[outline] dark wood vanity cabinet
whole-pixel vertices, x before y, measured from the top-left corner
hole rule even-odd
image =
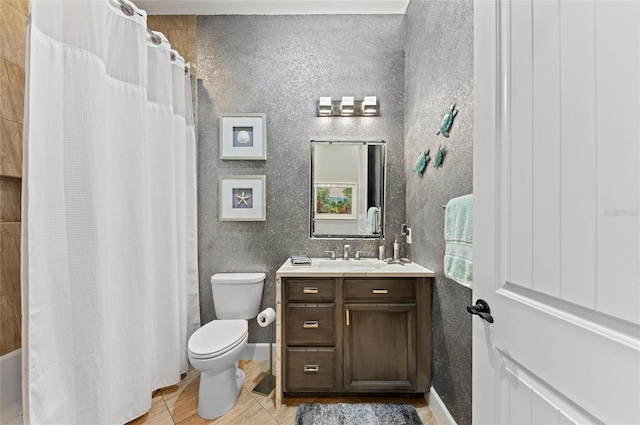
[[[431,278],[418,277],[364,278],[283,278],[283,348],[282,359],[283,389],[285,393],[426,393],[430,385],[431,351]]]

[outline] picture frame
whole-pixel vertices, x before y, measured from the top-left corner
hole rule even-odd
[[[316,183],[314,186],[314,215],[315,219],[355,219],[357,212],[357,183],[341,183],[327,182],[325,183]]]
[[[219,177],[219,221],[266,221],[266,176],[262,175],[228,175]]]
[[[240,114],[230,113],[225,113],[220,115],[220,159],[225,160],[266,160],[266,114],[262,113],[244,113]]]

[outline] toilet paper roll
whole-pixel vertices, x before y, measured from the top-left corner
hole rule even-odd
[[[257,320],[258,324],[262,327],[265,327],[275,320],[276,315],[275,311],[271,308],[268,308],[264,310],[257,316]]]

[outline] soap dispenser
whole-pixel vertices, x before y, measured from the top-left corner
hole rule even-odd
[[[393,244],[393,258],[397,260],[400,258],[400,252],[399,254],[400,248],[400,243],[399,245],[398,235],[396,235],[395,240]]]

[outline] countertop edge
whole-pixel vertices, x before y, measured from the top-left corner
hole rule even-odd
[[[433,272],[356,272],[326,272],[304,271],[285,271],[281,272],[276,272],[276,277],[352,277],[433,277],[435,276]]]
[[[353,271],[354,270],[341,270],[319,269],[317,265],[305,266],[294,266],[290,264],[289,260],[286,260],[282,266],[276,272],[276,278],[287,277],[365,277],[371,278],[376,277],[382,278],[387,277],[435,277],[435,273],[432,271],[423,267],[416,263],[411,263],[407,265],[403,266],[394,265],[386,266],[384,270]],[[408,270],[402,270],[401,267],[407,267]]]

